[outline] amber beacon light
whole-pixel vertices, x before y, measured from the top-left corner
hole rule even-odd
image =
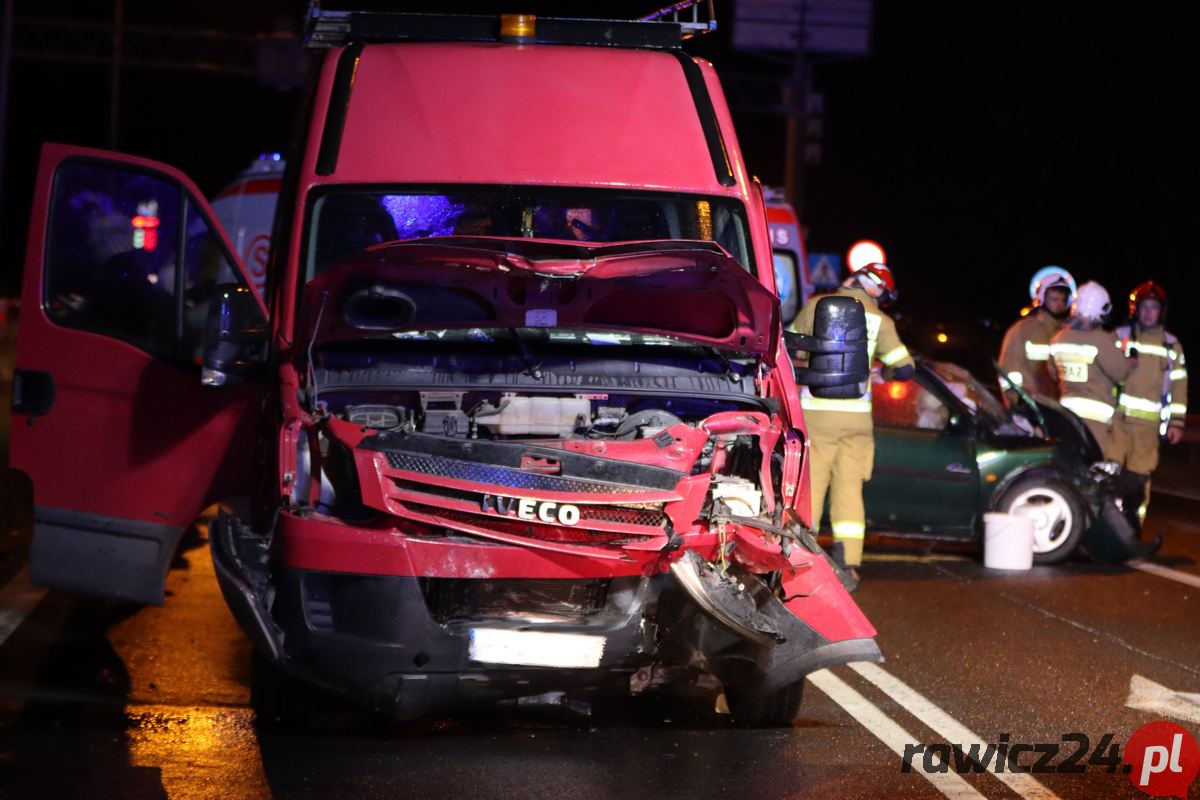
[[[500,35],[502,40],[518,43],[531,43],[535,41],[536,33],[536,16],[527,14],[502,14],[500,20]]]

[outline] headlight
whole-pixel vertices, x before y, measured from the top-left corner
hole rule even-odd
[[[1121,469],[1119,462],[1113,461],[1100,461],[1092,464],[1090,470],[1094,479],[1101,480],[1117,475]]]

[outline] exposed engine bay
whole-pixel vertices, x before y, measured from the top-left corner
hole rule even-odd
[[[428,434],[471,439],[506,439],[522,437],[571,439],[576,438],[606,438],[624,440],[652,438],[670,426],[688,421],[693,424],[712,414],[737,408],[728,402],[663,398],[647,398],[630,395],[595,393],[563,396],[508,392],[420,391],[399,393],[389,398],[396,404],[347,404],[331,411],[347,421],[374,430]]]
[[[358,520],[380,511],[413,519],[421,511],[458,532],[481,533],[477,525],[505,526],[490,513],[546,524],[523,529],[530,538],[554,537],[548,526],[577,526],[597,531],[577,543],[638,543],[631,530],[649,537],[640,546],[655,547],[698,524],[723,519],[757,520],[756,537],[779,542],[784,523],[782,432],[770,422],[774,401],[760,395],[755,381],[759,360],[657,337],[652,346],[644,339],[613,346],[613,334],[605,334],[606,348],[586,341],[587,333],[543,334],[535,352],[521,331],[426,334],[421,341],[375,340],[324,348],[314,358],[313,396],[322,416],[336,422],[318,436],[319,492],[302,466],[298,495],[318,495],[313,504],[320,512]],[[585,494],[572,503],[565,496],[521,506],[531,487]],[[601,507],[585,493],[627,495],[605,499]],[[486,470],[492,490],[482,493],[477,485]],[[364,457],[363,450],[383,452],[376,465]],[[355,448],[346,439],[348,429],[363,443]],[[444,507],[449,499],[464,501],[456,510]]]

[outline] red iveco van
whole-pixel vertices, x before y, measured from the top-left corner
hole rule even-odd
[[[161,604],[164,576],[180,538],[202,509],[220,501],[228,510],[210,530],[213,559],[227,602],[267,666],[254,687],[268,714],[287,713],[286,680],[328,688],[402,719],[466,704],[549,693],[625,693],[716,678],[741,722],[788,723],[797,711],[805,674],[828,665],[880,658],[872,630],[809,532],[805,438],[790,351],[819,353],[803,377],[821,392],[838,392],[866,377],[861,306],[828,301],[813,338],[783,334],[762,192],[746,171],[715,71],[682,50],[680,24],[362,13],[315,14],[311,38],[328,46],[311,99],[306,137],[286,159],[265,293],[261,298],[208,203],[184,174],[133,155],[46,144],[33,205],[16,365],[11,461],[33,479],[36,512],[31,570],[42,585]]]

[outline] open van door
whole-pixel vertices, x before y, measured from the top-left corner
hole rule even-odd
[[[219,498],[249,493],[256,464],[256,441],[263,408],[264,381],[250,380],[219,388],[201,385],[203,341],[210,305],[237,285],[252,286],[210,207],[187,176],[166,165],[117,153],[47,143],[43,148],[31,215],[15,361],[10,462],[32,479],[35,508],[31,571],[35,584],[161,605],[165,575],[182,534],[205,506]],[[267,311],[255,294],[263,330]]]

